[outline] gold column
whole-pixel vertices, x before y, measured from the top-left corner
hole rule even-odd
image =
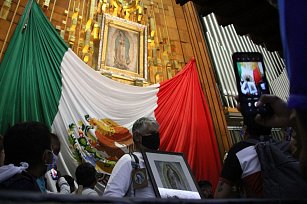
[[[226,150],[228,150],[231,145],[231,139],[227,127],[226,119],[224,114],[224,110],[222,106],[217,86],[215,80],[214,74],[212,68],[212,62],[210,61],[209,52],[203,34],[202,27],[198,13],[193,3],[189,2],[181,7],[183,12],[189,35],[190,43],[192,48],[193,54],[196,60],[197,68],[199,77],[204,93],[211,115],[214,128],[215,134],[219,148],[221,162]],[[176,4],[174,0],[172,5],[180,6]]]

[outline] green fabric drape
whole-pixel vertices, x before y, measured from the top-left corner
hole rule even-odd
[[[8,126],[12,125],[18,122],[27,121],[42,121],[50,127],[57,112],[58,105],[61,94],[61,85],[62,87],[60,66],[64,54],[68,48],[67,46],[42,12],[36,2],[31,0],[27,5],[11,40],[0,67],[0,90],[1,94],[0,103],[0,134],[4,134]]]

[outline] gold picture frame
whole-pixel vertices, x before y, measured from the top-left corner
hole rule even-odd
[[[110,74],[114,77],[131,80],[139,80],[146,81],[147,79],[147,30],[145,25],[140,24],[107,14],[103,14],[101,37],[99,48],[99,57],[98,61],[100,66],[98,69],[102,74]]]

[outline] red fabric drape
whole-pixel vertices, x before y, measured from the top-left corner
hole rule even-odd
[[[188,162],[197,181],[202,179],[210,181],[214,188],[217,184],[221,168],[221,164],[215,135],[211,117],[202,89],[198,78],[195,61],[193,58],[186,66],[183,70],[170,80],[161,83],[159,92],[158,93],[158,107],[155,111],[155,116],[160,125],[160,131],[161,137],[160,150],[178,152],[183,152]]]
[[[254,67],[253,74],[254,80],[256,85],[257,85],[261,82],[262,76],[261,78],[261,74],[259,70],[258,65]]]

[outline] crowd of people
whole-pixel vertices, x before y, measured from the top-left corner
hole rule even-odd
[[[99,196],[95,189],[98,179],[99,174],[91,163],[85,161],[77,166],[74,177],[67,175],[61,175],[57,167],[57,159],[60,152],[61,144],[59,139],[56,134],[51,133],[45,124],[38,122],[24,122],[16,124],[8,129],[4,136],[0,138],[0,147],[5,161],[0,165],[0,190],[27,191],[45,193],[76,194],[76,195]],[[159,125],[155,119],[150,117],[142,117],[133,124],[132,130],[134,145],[134,151],[121,157],[115,166],[103,193],[102,196],[111,197],[131,197],[152,198],[156,197],[150,178],[148,175],[141,151],[149,150],[154,151],[159,149],[160,142],[159,129]],[[208,181],[199,181],[200,188],[204,193],[204,197],[208,198],[212,198],[212,184]],[[139,176],[145,172],[144,176]]]
[[[85,161],[77,166],[74,177],[67,175],[61,175],[57,167],[57,159],[60,152],[61,144],[58,136],[50,132],[48,127],[44,124],[40,122],[24,122],[16,124],[8,129],[4,136],[0,137],[1,156],[4,160],[0,167],[0,190],[29,191],[45,193],[50,193],[71,194],[93,196],[100,196],[95,190],[99,174],[91,163]],[[155,119],[148,117],[142,117],[134,123],[132,130],[134,145],[134,153],[127,154],[120,158],[113,170],[112,174],[102,196],[122,197],[133,194],[136,197],[150,197],[154,198],[155,194],[150,180],[147,173],[140,186],[134,185],[131,178],[132,174],[126,173],[134,171],[133,161],[137,167],[135,175],[146,170],[143,157],[142,158],[141,149],[157,150],[160,144],[159,129],[159,125]]]
[[[95,167],[85,162],[77,166],[74,178],[69,175],[60,175],[59,170],[55,175],[57,157],[60,152],[60,143],[56,135],[52,134],[45,124],[38,122],[23,122],[14,125],[8,129],[4,136],[0,138],[0,190],[33,191],[33,192],[71,194],[94,196],[99,196],[95,189],[98,179]],[[285,49],[285,57],[290,80],[290,97],[288,103],[273,95],[262,95],[257,103],[258,108],[268,103],[272,108],[274,113],[267,115],[256,115],[253,121],[247,121],[245,133],[246,139],[251,138],[257,139],[261,136],[270,137],[270,131],[272,127],[292,127],[296,133],[296,148],[291,146],[299,155],[302,179],[307,178],[307,131],[305,123],[307,115],[306,110],[306,91],[304,70],[307,64],[306,59],[303,55],[307,44],[304,32],[297,30],[307,27],[301,23],[306,21],[306,2],[302,1],[298,4],[280,0],[279,3],[283,45]],[[155,119],[147,117],[139,118],[134,124],[132,130],[134,146],[134,151],[121,157],[115,166],[102,196],[113,197],[133,197],[152,198],[156,197],[148,172],[145,177],[140,176],[147,170],[141,151],[141,149],[154,151],[159,149],[160,140],[159,133],[159,125]],[[261,167],[253,144],[245,140],[232,146],[224,162],[219,182],[213,194],[211,182],[201,181],[197,183],[204,194],[204,198],[232,198],[236,197],[253,198],[263,198],[262,186]],[[293,15],[294,12],[303,16],[299,22]],[[298,41],[295,35],[300,35]],[[240,109],[240,102],[237,107]],[[238,183],[243,184],[237,187]]]
[[[278,4],[281,31],[281,35],[284,51],[285,60],[290,82],[290,96],[287,102],[285,102],[276,96],[270,95],[262,95],[256,105],[260,108],[264,104],[269,104],[273,110],[273,114],[267,115],[262,115],[258,114],[254,119],[247,127],[246,134],[246,140],[236,144],[229,150],[227,157],[223,166],[219,183],[215,192],[215,198],[224,198],[235,197],[233,189],[238,183],[243,184],[244,196],[246,197],[261,198],[263,195],[263,188],[261,176],[262,169],[253,144],[249,142],[249,138],[259,139],[263,135],[270,136],[270,127],[291,127],[295,133],[295,141],[291,137],[290,148],[290,152],[294,158],[299,158],[299,163],[301,176],[301,180],[307,179],[307,128],[305,123],[307,114],[306,113],[307,104],[305,78],[304,70],[307,65],[304,51],[307,47],[307,42],[303,30],[306,30],[307,15],[304,9],[307,5],[307,1],[301,1],[291,2],[284,0],[278,0]],[[238,107],[240,110],[240,103]]]
[[[98,174],[95,168],[92,164],[85,161],[76,168],[74,178],[69,175],[61,175],[57,168],[57,160],[61,145],[58,137],[49,131],[48,127],[42,123],[38,122],[21,122],[9,128],[3,137],[0,137],[0,144],[1,152],[4,162],[0,168],[0,190],[6,190],[29,191],[45,193],[76,194],[76,195],[99,196],[95,189],[98,179]],[[292,121],[295,116],[294,109],[287,108],[287,104],[278,97],[271,95],[262,95],[257,105],[270,104],[274,111],[274,114],[264,116],[262,115],[257,115],[252,123],[247,123],[244,136],[245,140],[234,145],[229,151],[227,156],[224,161],[220,179],[214,194],[212,188],[212,184],[208,181],[202,180],[198,182],[199,189],[204,199],[223,198],[263,198],[262,186],[261,169],[259,160],[253,144],[248,141],[249,138],[258,138],[262,136],[270,137],[270,131],[272,126],[288,126],[297,127],[297,123]],[[109,179],[102,196],[109,197],[129,197],[152,198],[156,197],[151,180],[147,173],[142,178],[142,172],[147,172],[145,163],[141,151],[146,150],[155,151],[159,149],[160,142],[159,131],[159,125],[154,118],[146,117],[142,117],[133,124],[132,131],[134,146],[134,151],[121,157],[115,166]],[[240,109],[240,103],[238,103],[238,109]],[[288,150],[292,153],[292,148]]]

